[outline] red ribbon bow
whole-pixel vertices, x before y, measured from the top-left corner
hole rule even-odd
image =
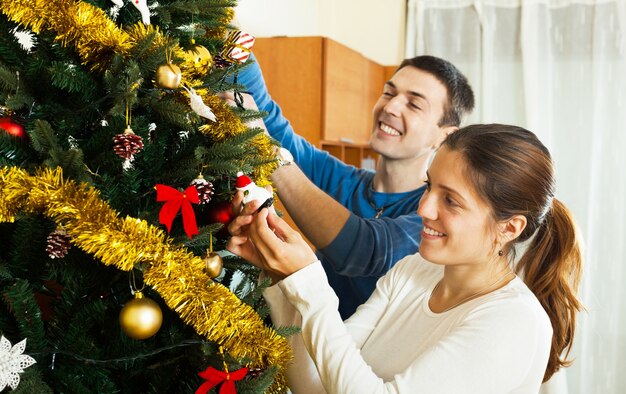
[[[159,213],[159,222],[167,227],[168,233],[171,231],[171,226],[174,219],[178,212],[182,207],[182,216],[184,229],[190,240],[194,234],[198,234],[198,230],[195,215],[191,203],[199,204],[199,198],[197,189],[193,185],[188,187],[183,193],[169,186],[161,184],[156,184],[157,202],[165,202]]]
[[[198,375],[207,381],[200,386],[196,391],[195,394],[204,394],[208,393],[210,389],[214,387],[220,383],[225,382],[220,386],[219,394],[236,394],[236,391],[234,382],[243,379],[248,372],[248,368],[242,368],[231,373],[220,371],[212,367],[208,367],[205,371],[199,372]]]

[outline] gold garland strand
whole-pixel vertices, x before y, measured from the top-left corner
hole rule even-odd
[[[214,141],[219,142],[229,139],[246,130],[246,126],[242,121],[221,98],[213,95],[209,96],[204,96],[203,100],[212,110],[219,122],[211,122],[204,124],[199,127],[199,131],[204,134],[211,137]],[[268,137],[264,134],[260,134],[252,139],[251,143],[254,147],[258,156],[267,163],[255,167],[253,176],[256,184],[263,187],[271,184],[270,177],[273,171],[279,166],[275,159],[275,150],[274,146]]]
[[[106,14],[102,9],[78,0],[0,0],[0,10],[12,21],[22,25],[37,33],[46,30],[52,30],[56,32],[55,40],[66,46],[73,45],[76,49],[83,62],[91,64],[93,68],[99,68],[108,63],[114,53],[128,54],[134,44],[127,33],[120,29]]]
[[[129,54],[135,44],[147,36],[154,34],[153,51],[168,44],[165,36],[155,27],[140,22],[130,27],[125,31],[118,28],[102,9],[77,0],[0,0],[0,10],[11,20],[27,27],[37,34],[45,29],[57,32],[56,40],[64,46],[74,45],[83,63],[90,64],[93,69],[103,69],[109,62],[114,53],[119,53],[125,56]],[[213,137],[218,142],[242,132],[247,128],[244,124],[220,98],[203,92],[203,101],[210,106],[218,119],[217,123],[209,122],[198,129],[206,135]],[[264,135],[258,135],[252,142],[262,160],[269,162],[256,167],[253,175],[257,184],[263,186],[271,184],[270,176],[277,166],[277,162],[271,162],[275,156],[272,142]],[[183,62],[180,69],[184,80],[188,86],[201,85],[200,81],[192,79],[196,71],[190,62]],[[176,44],[172,49],[174,56],[178,58],[185,58],[184,51]],[[234,13],[230,8],[223,19],[226,24],[231,20]]]
[[[221,345],[235,358],[252,360],[250,366],[263,369],[273,365],[278,366],[279,372],[269,392],[286,392],[285,369],[292,356],[288,343],[273,330],[267,327],[251,307],[242,303],[235,295],[222,285],[211,280],[203,271],[204,263],[202,259],[172,244],[161,229],[139,219],[128,217],[121,219],[100,197],[98,191],[86,185],[63,179],[61,170],[44,169],[31,176],[24,170],[14,167],[2,167],[0,171],[0,222],[13,222],[18,212],[33,213],[40,212],[65,228],[76,246],[97,257],[106,265],[110,265],[126,271],[131,270],[136,263],[144,263],[144,281],[158,292],[169,307],[180,315],[182,320],[208,339]]]

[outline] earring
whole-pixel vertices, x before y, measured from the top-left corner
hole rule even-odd
[[[499,257],[500,256],[503,256],[504,253],[503,250],[500,249],[498,252]]]

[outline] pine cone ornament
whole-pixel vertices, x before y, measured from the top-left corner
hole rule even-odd
[[[115,135],[113,139],[114,143],[114,150],[117,155],[126,160],[132,161],[134,153],[135,155],[142,150],[144,145],[142,137],[135,134],[130,127],[127,127],[125,131],[121,134]]]
[[[214,67],[218,69],[222,69],[230,67],[233,63],[219,55],[215,55],[214,58]]]
[[[200,175],[189,184],[195,187],[198,193],[200,204],[205,204],[209,202],[211,198],[214,193],[214,188],[212,183],[208,181],[201,175]]]
[[[61,229],[57,229],[50,234],[47,238],[47,243],[46,252],[48,253],[49,257],[53,259],[58,258],[62,258],[66,256],[71,246],[71,238],[65,231]]]
[[[257,368],[250,368],[246,377],[248,379],[253,379],[258,378],[261,374],[265,372],[265,369]]]

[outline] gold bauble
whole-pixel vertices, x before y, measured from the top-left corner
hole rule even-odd
[[[155,77],[155,81],[158,86],[162,88],[169,89],[177,89],[179,86],[182,78],[182,74],[180,68],[174,64],[170,63],[166,63],[159,66],[156,71]]]
[[[220,255],[214,252],[210,252],[205,255],[204,259],[205,265],[205,272],[212,278],[217,278],[221,273],[223,266],[223,261]]]
[[[150,337],[157,333],[161,326],[163,318],[162,312],[158,304],[154,301],[148,298],[144,298],[142,293],[138,291],[135,294],[135,298],[124,305],[119,316],[119,321],[122,329],[127,336],[134,339],[145,339]]]
[[[213,65],[213,57],[209,51],[204,46],[198,45],[194,45],[193,47],[185,52],[185,60],[191,64],[194,67],[198,69],[202,68],[206,68],[207,72]]]

